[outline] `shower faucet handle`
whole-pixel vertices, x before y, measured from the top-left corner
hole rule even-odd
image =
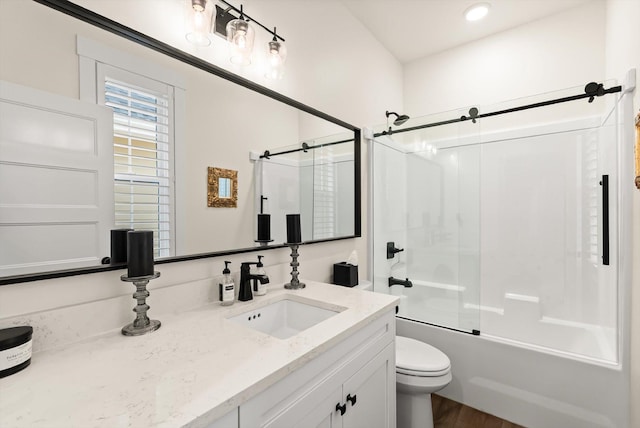
[[[395,243],[393,242],[387,242],[387,254],[386,258],[389,259],[395,258],[394,257],[396,253],[404,251],[404,247],[400,249],[395,247]]]

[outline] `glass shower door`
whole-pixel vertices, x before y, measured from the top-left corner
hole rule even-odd
[[[462,123],[469,135],[461,137],[461,129],[454,126],[444,130],[427,129],[415,133],[378,137],[372,146],[373,155],[374,252],[374,286],[376,290],[400,296],[399,317],[471,333],[479,331],[479,265],[479,176],[480,147],[469,144],[477,140],[477,129]],[[389,244],[403,251],[391,255],[386,251]],[[434,121],[432,117],[422,119]]]
[[[548,133],[543,127],[529,129],[506,139],[487,141],[482,145],[481,204],[481,330],[483,334],[558,351],[610,362],[617,362],[617,272],[615,267],[616,229],[616,132],[614,111],[603,124],[590,120],[577,121]],[[608,246],[609,250],[608,261],[602,257]],[[610,220],[608,226],[603,220],[605,212]]]
[[[548,105],[543,108],[487,116],[477,120],[420,129],[378,137],[372,145],[374,289],[401,296],[398,316],[421,322],[482,335],[527,346],[613,364],[618,362],[618,333],[617,180],[618,114],[613,96],[604,101]],[[564,94],[542,94],[517,103],[523,105]],[[419,118],[426,123],[443,124],[442,117]],[[508,106],[490,106],[479,111],[500,111]],[[386,257],[389,244],[402,251]],[[444,117],[460,117],[462,112],[448,113]]]

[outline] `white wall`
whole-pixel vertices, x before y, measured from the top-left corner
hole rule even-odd
[[[475,105],[485,105],[584,84],[590,81],[603,79],[605,75],[604,59],[605,10],[603,2],[591,2],[583,6],[500,33],[406,64],[404,71],[404,111],[413,117]]]

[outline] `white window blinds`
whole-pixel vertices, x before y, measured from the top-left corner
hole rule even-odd
[[[171,92],[164,93],[136,86],[105,76],[104,85],[104,104],[112,108],[114,116],[114,157],[115,227],[120,228],[130,228],[140,230],[154,230],[154,257],[171,256],[172,238],[172,176],[171,123],[172,111]]]
[[[336,166],[333,156],[333,146],[314,150],[313,185],[313,239],[319,239],[335,237],[335,225],[336,221],[335,217],[336,207],[335,200],[336,190]]]

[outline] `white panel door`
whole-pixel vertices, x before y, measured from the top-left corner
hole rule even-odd
[[[88,103],[0,80],[0,276],[4,276],[97,265],[103,257],[109,255],[109,230],[114,224],[113,195],[113,179],[112,114],[109,108]]]

